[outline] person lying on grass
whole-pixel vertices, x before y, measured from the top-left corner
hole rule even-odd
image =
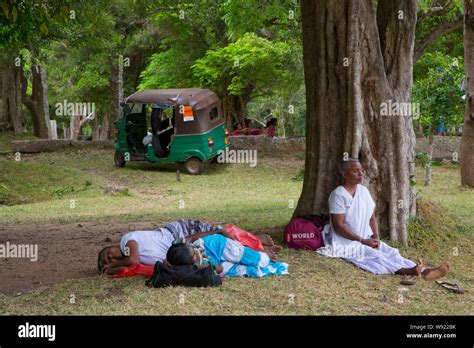
[[[158,261],[163,262],[166,258],[167,251],[175,240],[179,238],[187,238],[192,235],[202,237],[213,234],[221,234],[231,238],[233,237],[222,226],[209,224],[199,220],[182,219],[171,222],[159,229],[150,231],[135,231],[125,234],[121,239],[120,244],[106,247],[101,250],[98,255],[98,268],[101,273],[112,275],[120,273],[129,267],[137,264],[154,265]],[[279,251],[273,245],[273,241],[270,236],[266,235],[254,236],[259,239],[266,248],[274,248],[270,251]]]
[[[239,242],[220,234],[213,234],[202,237],[198,235],[194,235],[187,238],[185,242],[178,240],[171,246],[167,253],[166,262],[167,266],[197,265],[200,267],[208,267],[210,263],[214,265],[217,272],[222,276],[241,276],[259,278],[274,274],[277,275],[288,274],[288,264],[280,262],[272,262],[270,257],[267,253],[254,250],[244,246]]]
[[[413,282],[416,276],[420,276],[426,280],[434,280],[447,274],[449,267],[448,263],[433,269],[424,268],[421,259],[416,263],[401,256],[398,250],[389,246],[385,243],[381,242],[375,213],[375,204],[368,189],[361,184],[363,176],[363,167],[357,159],[351,159],[341,163],[340,171],[345,183],[331,192],[329,199],[330,223],[325,228],[323,233],[325,246],[317,251],[325,256],[340,257],[369,272],[377,274],[399,274],[412,277]]]

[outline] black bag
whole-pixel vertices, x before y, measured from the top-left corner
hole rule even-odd
[[[155,264],[153,276],[146,281],[146,286],[158,288],[169,286],[182,286],[197,287],[218,286],[222,284],[221,279],[216,272],[215,267],[211,264],[205,268],[200,268],[196,265],[170,266],[169,268],[159,261]]]

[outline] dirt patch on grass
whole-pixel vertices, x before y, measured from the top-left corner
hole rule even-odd
[[[149,221],[129,223],[109,221],[104,223],[92,222],[73,223],[60,225],[47,223],[28,225],[6,225],[0,226],[0,244],[6,244],[6,242],[17,245],[22,244],[38,246],[38,261],[22,258],[0,258],[0,292],[6,295],[12,295],[26,292],[35,288],[62,282],[68,279],[77,278],[91,277],[96,275],[96,263],[98,251],[105,246],[118,243],[122,234],[133,230],[148,229],[154,229],[159,224]]]
[[[10,245],[38,245],[38,261],[32,261],[28,258],[0,258],[0,293],[7,295],[19,295],[39,287],[55,284],[70,279],[93,277],[97,275],[97,254],[103,247],[114,244],[118,244],[123,234],[134,230],[146,230],[155,229],[164,223],[148,221],[134,222],[106,221],[108,222],[87,222],[63,224],[52,224],[6,225],[0,226],[0,244],[4,244],[8,241]],[[259,231],[263,233],[270,234],[275,238],[279,232],[273,229]]]

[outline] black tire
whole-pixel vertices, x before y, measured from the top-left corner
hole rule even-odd
[[[126,162],[123,155],[120,151],[116,150],[114,157],[114,162],[115,166],[120,167],[124,167]]]
[[[188,159],[187,159],[184,165],[186,172],[191,175],[197,175],[201,174],[204,168],[203,162],[198,158],[196,157],[192,157]]]

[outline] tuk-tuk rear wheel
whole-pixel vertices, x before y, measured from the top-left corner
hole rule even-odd
[[[195,157],[190,157],[192,158],[187,159],[184,165],[186,172],[191,175],[196,175],[201,174],[204,168],[203,162],[199,159]]]
[[[116,150],[114,157],[114,162],[115,166],[120,167],[124,167],[126,162],[125,161],[123,154],[120,151]]]

